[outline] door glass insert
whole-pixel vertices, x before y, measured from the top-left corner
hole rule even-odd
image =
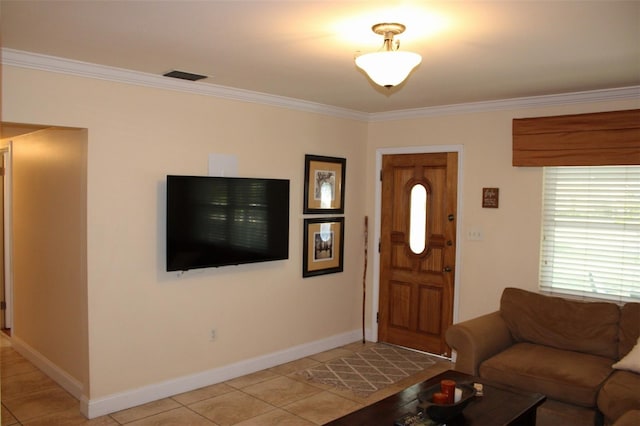
[[[411,251],[415,254],[419,254],[423,252],[426,246],[426,222],[427,200],[427,192],[425,186],[421,184],[415,184],[412,188],[410,194],[410,212],[409,235],[409,244]]]

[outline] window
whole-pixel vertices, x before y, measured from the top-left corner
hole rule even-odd
[[[426,244],[426,225],[427,219],[426,215],[427,205],[427,192],[425,186],[421,184],[416,184],[411,188],[410,201],[410,224],[409,228],[410,242],[410,249],[415,254],[420,254],[425,250]]]
[[[590,167],[545,167],[540,279],[540,290],[548,292],[621,301],[640,301],[640,166],[594,166]]]

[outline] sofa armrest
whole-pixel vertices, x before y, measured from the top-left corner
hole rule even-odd
[[[445,337],[447,342],[457,353],[455,368],[458,371],[477,376],[479,365],[485,360],[511,346],[514,342],[507,326],[500,313],[496,311],[473,319],[452,325],[446,332]]]

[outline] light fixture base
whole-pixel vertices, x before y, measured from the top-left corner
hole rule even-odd
[[[372,26],[372,31],[377,34],[385,36],[390,33],[396,35],[403,33],[406,29],[405,25],[397,23],[380,23]]]

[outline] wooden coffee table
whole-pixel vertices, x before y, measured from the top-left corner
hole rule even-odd
[[[455,426],[459,425],[478,426],[521,425],[535,426],[536,420],[536,408],[545,401],[546,397],[540,393],[527,392],[497,384],[456,371],[449,370],[421,383],[409,387],[404,390],[366,407],[326,424],[326,426],[393,426],[395,420],[407,413],[416,413],[419,402],[417,398],[418,394],[437,384],[443,379],[452,379],[459,383],[482,383],[484,388],[484,395],[475,397],[466,407],[462,417],[458,417],[453,421],[447,422],[447,426]]]

